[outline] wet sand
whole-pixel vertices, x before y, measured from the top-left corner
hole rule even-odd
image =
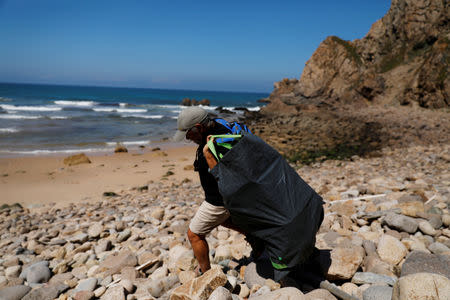
[[[0,158],[0,204],[8,204],[19,203],[26,207],[31,207],[53,202],[57,205],[64,206],[71,202],[75,203],[81,201],[93,202],[104,200],[103,192],[114,192],[121,195],[128,190],[144,186],[149,183],[163,180],[177,184],[187,179],[193,182],[199,182],[198,176],[193,170],[192,164],[195,157],[195,144],[178,147],[161,147],[161,150],[155,151],[148,149],[138,153],[116,153],[97,155],[87,154],[92,163],[70,166],[64,165],[63,160],[69,155],[61,156],[42,156],[11,158]]]

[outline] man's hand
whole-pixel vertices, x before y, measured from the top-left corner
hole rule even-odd
[[[217,162],[214,156],[210,150],[208,146],[208,144],[206,144],[203,149],[203,153],[207,162],[209,169],[213,169],[217,164]],[[207,138],[207,142],[213,137],[209,136]]]

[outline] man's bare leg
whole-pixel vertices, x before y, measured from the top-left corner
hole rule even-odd
[[[198,262],[202,272],[205,272],[211,268],[210,264],[209,255],[209,247],[207,242],[205,238],[205,236],[201,236],[194,233],[189,229],[187,234],[193,250],[195,256]]]

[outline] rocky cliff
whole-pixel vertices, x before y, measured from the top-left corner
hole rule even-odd
[[[266,111],[295,112],[294,105],[298,110],[313,105],[339,105],[343,103],[357,105],[375,104],[404,105],[416,105],[429,108],[441,108],[450,106],[450,80],[449,73],[450,51],[449,0],[392,0],[391,7],[385,16],[373,24],[370,30],[364,38],[351,41],[345,41],[333,35],[325,39],[307,62],[299,80],[285,79],[274,84],[274,90],[269,98],[270,103]]]
[[[370,30],[364,38],[348,42],[333,35],[325,39],[307,62],[300,79],[284,79],[274,84],[274,90],[268,98],[263,100],[269,103],[259,114],[248,112],[246,121],[255,132],[287,157],[295,161],[311,161],[322,157],[339,158],[372,153],[386,147],[402,147],[412,144],[425,144],[448,143],[450,83],[449,69],[450,51],[449,0],[392,0],[391,7],[385,16],[373,24]]]

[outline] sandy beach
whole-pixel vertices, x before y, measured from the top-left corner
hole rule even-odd
[[[64,165],[63,160],[69,155],[61,156],[42,156],[7,158],[0,158],[0,204],[8,204],[19,203],[26,207],[35,207],[41,204],[54,203],[58,206],[64,206],[70,203],[76,203],[80,201],[91,202],[102,200],[104,192],[113,192],[120,194],[128,190],[144,186],[151,182],[157,182],[162,180],[175,183],[179,183],[187,178],[194,182],[198,182],[198,176],[192,169],[192,163],[195,157],[195,145],[186,145],[177,147],[171,146],[162,146],[160,150],[153,151],[149,147],[139,152],[100,154],[95,155],[87,154],[92,163],[70,166]]]

